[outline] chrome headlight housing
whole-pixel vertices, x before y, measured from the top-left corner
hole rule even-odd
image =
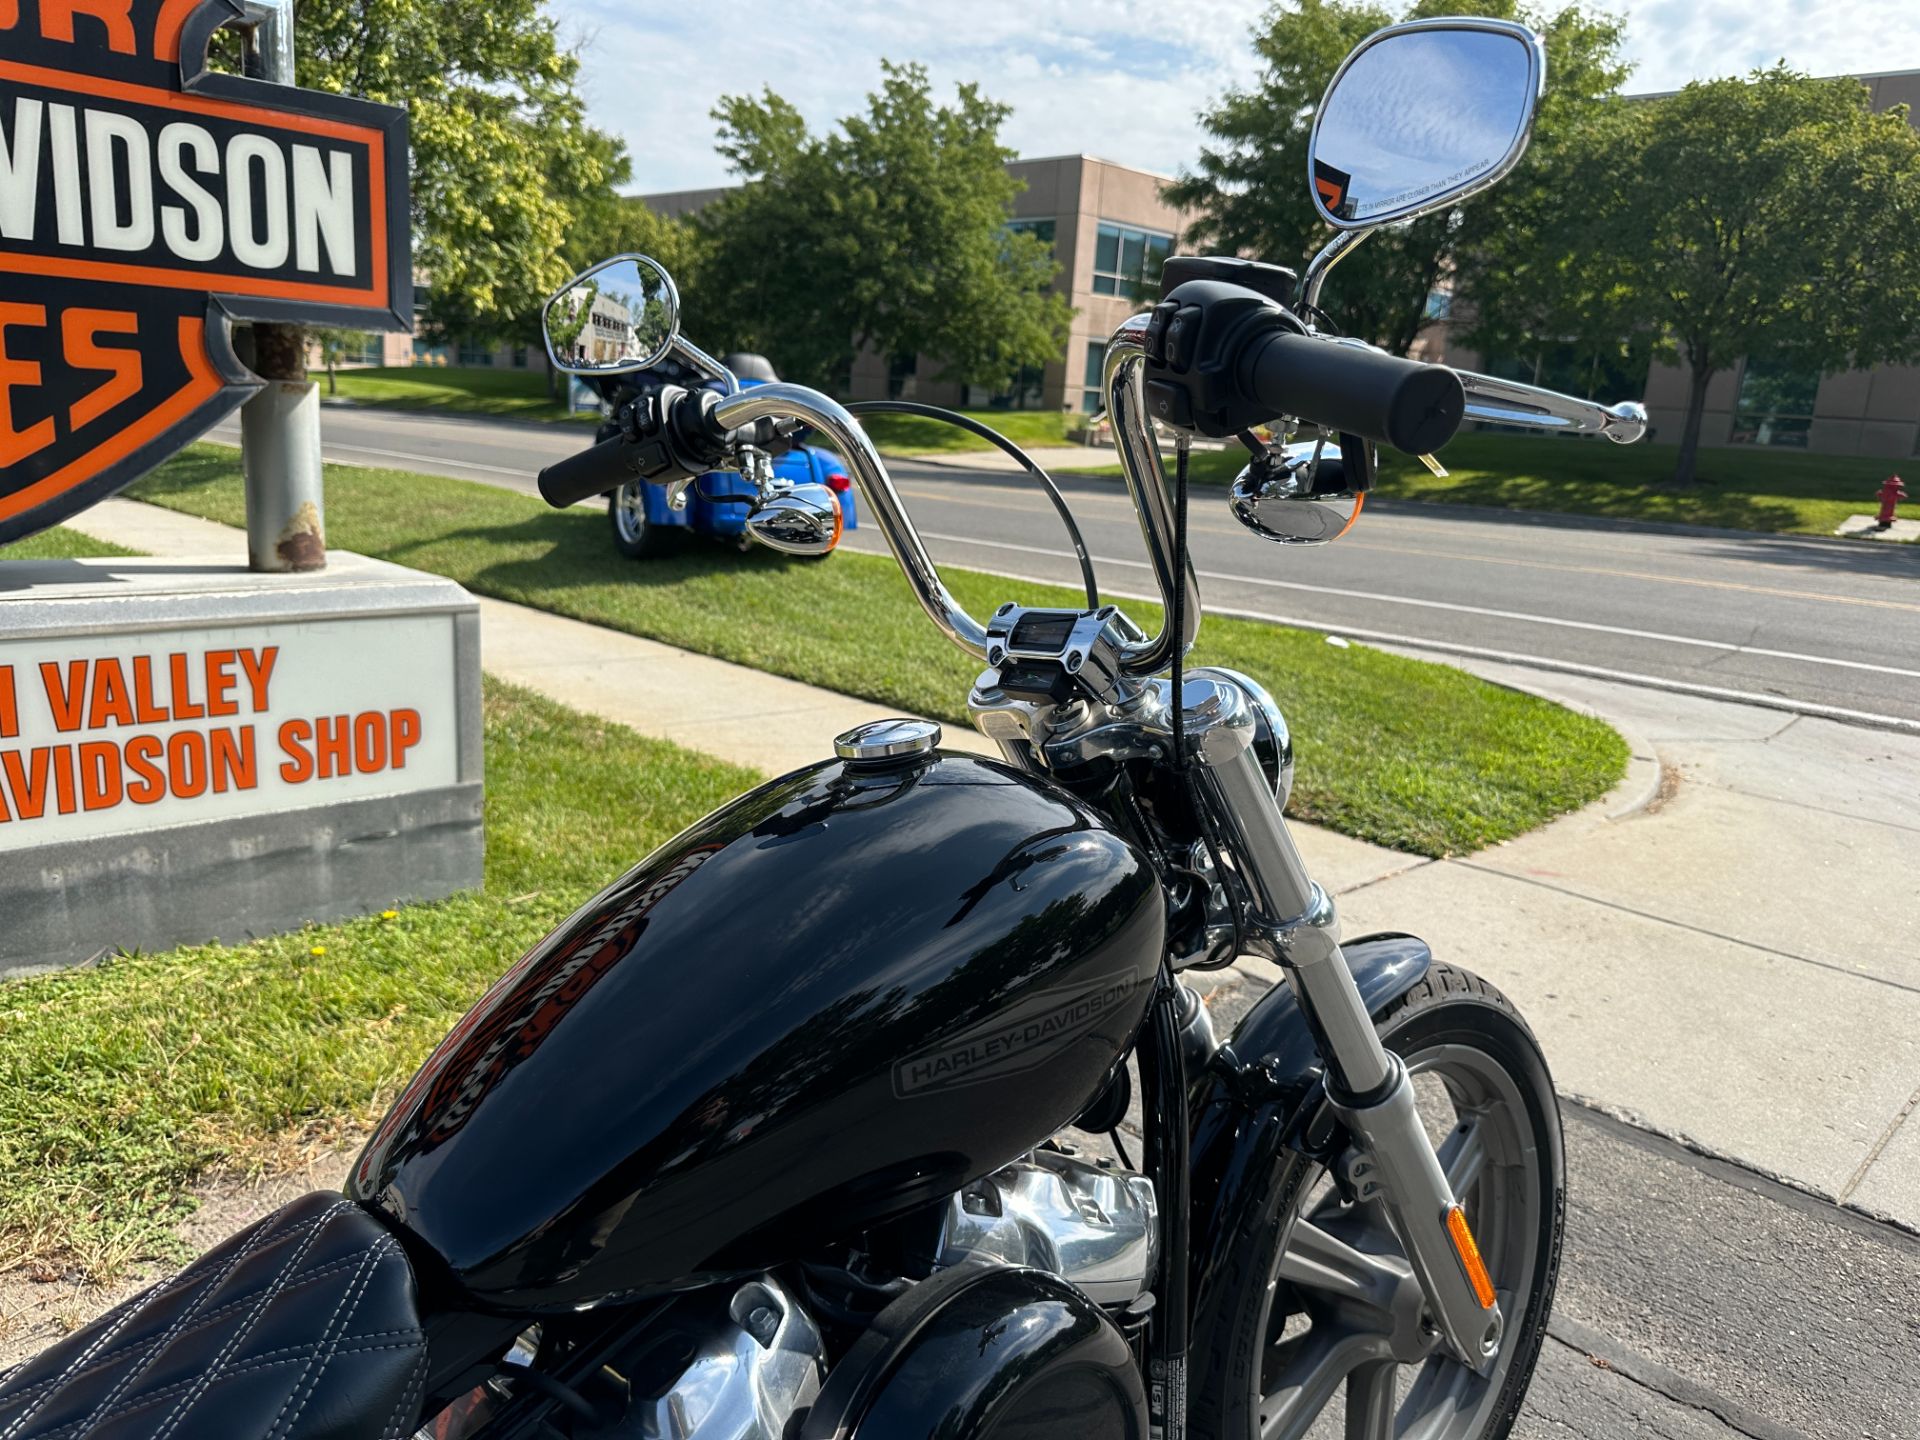
[[[1261,684],[1243,673],[1229,668],[1206,666],[1185,670],[1186,678],[1205,678],[1232,684],[1243,692],[1250,703],[1255,716],[1255,735],[1253,749],[1279,805],[1284,808],[1290,793],[1294,767],[1293,750],[1289,728],[1274,698]]]

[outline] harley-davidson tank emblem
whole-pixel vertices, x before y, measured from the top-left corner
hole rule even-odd
[[[1012,1009],[896,1064],[893,1076],[894,1092],[901,1098],[939,1089],[1003,1078],[1045,1063],[1122,1005],[1142,981],[1129,976],[1088,986],[1054,989],[1038,993]]]
[[[401,109],[209,71],[205,55],[214,30],[243,19],[236,0],[0,0],[0,544],[39,531],[118,491],[242,402],[261,384],[238,363],[229,344],[228,323],[236,319],[406,330],[410,322],[406,115]]]

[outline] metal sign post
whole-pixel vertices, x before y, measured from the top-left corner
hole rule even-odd
[[[326,561],[318,384],[306,379],[306,331],[299,325],[262,323],[254,327],[253,371],[268,383],[241,408],[241,429],[249,567],[258,572],[308,571],[324,568]],[[243,0],[244,13],[253,24],[247,55],[249,76],[286,87],[296,84],[293,0]]]

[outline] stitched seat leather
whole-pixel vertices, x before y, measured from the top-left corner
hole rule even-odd
[[[397,1242],[365,1211],[334,1193],[316,1192],[293,1202],[209,1252],[180,1274],[143,1293],[0,1378],[0,1440],[398,1440],[415,1426],[428,1362],[411,1269]]]

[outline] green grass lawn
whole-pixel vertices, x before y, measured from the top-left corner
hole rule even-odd
[[[1902,467],[1897,461],[1743,447],[1700,450],[1697,486],[1682,491],[1670,485],[1677,447],[1468,433],[1448,445],[1438,457],[1451,473],[1437,478],[1412,458],[1383,448],[1379,492],[1384,497],[1523,510],[1695,524],[1758,531],[1829,535],[1847,515],[1876,511],[1879,484]],[[1232,446],[1225,452],[1195,453],[1190,474],[1196,482],[1228,484],[1245,464],[1245,451]],[[1920,519],[1920,500],[1900,506],[1902,517]],[[1090,472],[1119,477],[1118,464],[1089,467]],[[1908,488],[1920,497],[1920,484]]]
[[[512,491],[386,469],[327,467],[329,543],[453,577],[476,592],[514,600],[958,724],[977,665],[937,635],[890,560],[847,552],[821,565],[758,551],[743,555],[696,543],[669,560],[632,563],[614,553],[603,516],[582,510],[557,512]],[[1218,616],[1207,619],[1195,659],[1237,666],[1269,683],[1293,721],[1300,759],[1291,812],[1360,838],[1422,855],[1458,854],[1499,842],[1602,795],[1623,774],[1627,747],[1608,726],[1543,701],[1481,682],[1459,671],[1358,646],[1335,648],[1317,634]],[[244,520],[236,452],[200,445],[139,482],[136,497],[234,525]],[[949,568],[947,584],[975,615],[984,615],[1005,600],[1078,606],[1075,592]],[[1158,608],[1129,602],[1136,619],[1157,629]]]
[[[0,548],[0,560],[62,559],[107,556],[130,556],[137,552],[60,527],[56,527]]]
[[[113,959],[96,967],[0,984],[0,1262],[23,1255],[67,1255],[103,1278],[131,1257],[170,1252],[170,1228],[193,1181],[215,1164],[242,1169],[273,1156],[305,1127],[329,1132],[373,1119],[453,1022],[522,950],[597,889],[691,821],[755,783],[755,775],[563,708],[528,692],[490,681],[485,685],[486,853],[484,889],[449,900],[237,946],[210,945]]]
[[[879,414],[862,417],[861,424],[882,452],[906,455],[963,453],[994,448],[986,441],[957,426],[918,416]],[[961,412],[991,427],[1020,446],[1032,448],[1065,445],[1069,416],[1063,411],[1009,411],[977,410]]]
[[[568,423],[597,423],[597,415],[568,416],[564,401],[549,398],[545,373],[511,368],[414,366],[337,370],[337,397],[360,405]],[[325,373],[314,372],[324,394],[328,393]]]
[[[555,422],[598,422],[595,416],[568,416],[563,401],[550,400],[544,373],[508,368],[419,366],[341,370],[336,372],[338,398],[369,406],[494,416]],[[876,445],[885,452],[903,454],[944,454],[991,449],[990,443],[954,426],[921,417],[877,414],[863,422]],[[964,411],[1025,447],[1063,445],[1069,417],[1061,411]],[[315,378],[325,385],[325,376],[316,371]]]

